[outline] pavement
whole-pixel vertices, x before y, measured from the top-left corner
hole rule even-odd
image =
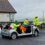
[[[37,37],[27,36],[19,37],[18,39],[12,40],[6,39],[8,38],[2,39],[0,34],[0,45],[45,45],[45,30],[41,30],[43,31],[40,31],[40,35]]]

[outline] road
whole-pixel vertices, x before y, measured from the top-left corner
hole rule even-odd
[[[45,45],[45,31],[40,31],[40,36],[36,37],[29,36],[23,37],[19,37],[18,39],[14,40],[10,40],[6,38],[7,39],[2,39],[0,35],[0,45]]]

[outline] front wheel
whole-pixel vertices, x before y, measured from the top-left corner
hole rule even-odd
[[[11,36],[11,37],[13,40],[17,38],[17,36],[14,32]]]

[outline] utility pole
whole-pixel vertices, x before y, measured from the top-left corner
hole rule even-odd
[[[43,12],[43,24],[44,22],[44,10]]]

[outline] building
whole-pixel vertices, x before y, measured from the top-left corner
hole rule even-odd
[[[14,21],[14,16],[16,12],[15,10],[9,2],[8,0],[0,0],[0,22],[5,22]]]

